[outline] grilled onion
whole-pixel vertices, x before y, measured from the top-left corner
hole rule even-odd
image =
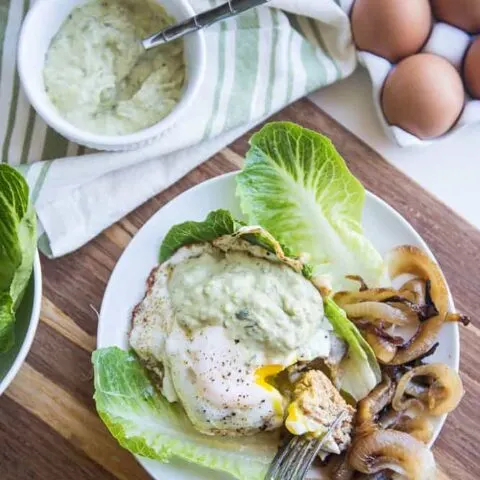
[[[340,307],[344,308],[345,305],[363,302],[383,302],[388,299],[402,294],[403,293],[406,299],[412,301],[416,300],[416,296],[406,291],[405,292],[400,292],[392,288],[373,288],[373,289],[354,291],[344,291],[338,292],[334,295],[333,299]]]
[[[359,283],[360,284],[359,291],[368,290],[368,287],[362,276],[356,275],[346,275],[346,278]]]
[[[431,297],[431,284],[430,280],[423,280],[418,278],[409,281],[404,285],[400,291],[402,300],[406,307],[413,308],[418,313],[420,322],[426,320],[436,315],[439,313]],[[411,296],[416,299],[411,303],[406,297],[406,292],[409,292]],[[409,291],[405,285],[407,285],[410,290]]]
[[[360,282],[360,291],[335,293],[334,300],[356,324],[383,366],[384,375],[381,383],[357,404],[356,434],[345,460],[339,463],[333,473],[333,479],[351,479],[354,469],[362,474],[359,478],[380,479],[400,475],[404,478],[414,480],[433,480],[436,476],[435,460],[425,444],[431,440],[433,433],[430,415],[440,415],[452,411],[458,404],[463,394],[462,381],[455,371],[443,364],[423,364],[422,359],[435,351],[437,334],[445,322],[455,321],[467,324],[469,318],[458,314],[448,313],[448,289],[438,265],[419,249],[412,246],[402,246],[393,250],[387,259],[390,277],[394,279],[403,274],[414,275],[400,289],[386,288],[369,289],[361,279],[353,278]],[[417,325],[417,332],[407,341],[384,330],[384,325],[413,325]]]
[[[403,294],[404,296],[408,296],[410,300],[417,304],[423,304],[424,302],[426,290],[426,283],[424,279],[418,278],[414,278],[404,283],[400,290],[400,294]]]
[[[451,368],[444,364],[436,363],[417,367],[404,374],[399,381],[395,394],[392,401],[392,407],[397,411],[402,411],[414,405],[426,409],[430,415],[440,415],[451,412],[459,404],[464,392],[460,375]],[[411,388],[414,377],[426,377],[432,382],[426,387],[420,386],[418,393]],[[404,398],[405,393],[411,398]]]
[[[417,317],[415,313],[409,314],[400,309],[385,303],[370,301],[363,302],[345,305],[342,307],[349,318],[357,318],[370,319],[373,321],[378,321],[389,324],[402,326],[409,325],[417,321]]]
[[[390,278],[394,279],[403,274],[411,274],[420,279],[425,281],[430,280],[431,284],[430,286],[432,299],[440,312],[446,313],[448,306],[448,293],[445,281],[439,267],[428,255],[418,248],[410,245],[405,245],[396,248],[388,254],[386,260],[388,267]]]
[[[454,313],[448,312],[446,318],[445,322],[461,323],[465,326],[468,326],[470,323],[470,319],[468,316],[458,313]]]
[[[393,428],[400,431],[407,433],[418,440],[426,444],[432,439],[433,433],[433,427],[430,421],[425,417],[410,417],[404,414],[395,424]]]
[[[381,363],[387,364],[393,359],[397,351],[398,346],[403,344],[404,342],[403,338],[398,336],[392,336],[380,328],[372,325],[366,325],[364,326],[359,326],[360,331],[373,350],[376,357]]]
[[[356,434],[368,432],[376,428],[375,423],[377,415],[385,406],[391,402],[397,387],[388,376],[384,375],[381,383],[376,386],[367,396],[358,403],[357,408],[356,423],[357,427]]]
[[[406,433],[393,430],[377,430],[366,436],[357,437],[350,450],[348,457],[349,464],[358,471],[367,474],[372,474],[389,469],[411,480],[433,480],[436,476],[436,469],[433,455],[427,447],[421,442]]]
[[[401,420],[401,417],[406,414],[404,411],[398,412],[389,406],[386,410],[382,412],[378,420],[378,426],[383,429],[394,428],[394,425]]]
[[[419,249],[409,245],[396,248],[389,255],[387,261],[390,277],[393,279],[403,274],[411,274],[425,281],[430,281],[430,290],[431,298],[439,313],[421,324],[417,332],[407,344],[399,348],[395,356],[390,363],[396,365],[402,364],[410,361],[418,357],[430,349],[434,343],[439,331],[443,324],[446,318],[448,307],[448,291],[445,281],[438,265]]]
[[[433,428],[429,418],[422,416],[417,416],[416,412],[404,411],[398,412],[390,407],[379,417],[378,423],[379,427],[385,429],[389,428],[407,433],[423,443],[428,443],[431,439],[433,435]]]

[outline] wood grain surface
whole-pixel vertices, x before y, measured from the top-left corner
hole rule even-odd
[[[44,294],[40,325],[30,353],[18,376],[0,400],[0,478],[4,480],[109,479],[140,480],[149,478],[130,454],[119,447],[96,415],[92,398],[92,372],[90,356],[95,346],[97,315],[108,278],[117,260],[132,237],[148,218],[173,197],[204,180],[239,168],[247,147],[248,133],[186,176],[177,183],[142,206],[75,253],[56,260],[42,259]],[[480,409],[477,404],[480,397],[480,323],[477,315],[480,305],[480,232],[389,164],[365,144],[308,101],[301,100],[276,115],[275,119],[290,120],[324,133],[330,136],[352,171],[367,188],[385,200],[409,220],[430,246],[442,266],[459,310],[471,316],[472,326],[461,330],[461,373],[467,393],[458,409],[450,415],[433,449],[440,469],[438,479],[480,480],[480,466],[477,461],[480,442]]]

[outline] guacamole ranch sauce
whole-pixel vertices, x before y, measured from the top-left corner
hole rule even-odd
[[[213,251],[196,257],[190,258],[176,265],[170,276],[168,287],[170,297],[177,322],[187,331],[194,332],[205,327],[218,325],[226,328],[230,335],[252,351],[263,351],[271,356],[284,355],[294,352],[300,357],[314,358],[324,353],[328,354],[329,335],[325,332],[331,328],[329,322],[324,318],[323,299],[312,283],[286,265],[254,257],[244,252],[232,252],[224,253]]]
[[[122,135],[132,133],[153,125],[169,114],[180,98],[185,78],[185,69],[183,44],[181,40],[157,47],[146,53],[139,41],[164,28],[173,22],[161,6],[149,0],[94,0],[75,9],[68,17],[52,41],[46,56],[44,78],[47,95],[63,117],[75,126],[93,133],[107,135]],[[129,81],[120,99],[112,102],[119,85],[126,77]]]

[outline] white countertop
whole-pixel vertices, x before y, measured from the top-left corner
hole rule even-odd
[[[389,139],[382,128],[373,105],[370,81],[364,68],[358,68],[352,76],[343,81],[322,89],[309,96],[316,104],[373,148],[399,169],[412,178],[476,227],[480,229],[480,125],[469,127],[451,136],[424,147],[400,148]]]

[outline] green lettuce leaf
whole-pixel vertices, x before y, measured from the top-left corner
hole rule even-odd
[[[347,317],[344,311],[339,307],[335,303],[331,298],[325,298],[324,303],[325,315],[331,323],[336,334],[344,340],[348,346],[347,354],[340,364],[337,372],[334,372],[336,387],[350,394],[357,402],[365,397],[381,380],[381,371],[373,351],[356,327]]]
[[[26,213],[28,206],[28,187],[23,179],[14,169],[4,164],[0,164],[0,240],[1,244],[0,253],[0,291],[4,291],[9,289],[16,271],[22,261],[21,245],[18,239],[17,227]]]
[[[4,352],[13,345],[13,335],[14,311],[18,308],[31,275],[36,247],[36,218],[34,210],[29,200],[29,191],[28,186],[22,175],[13,168],[5,164],[0,164],[0,309],[2,313],[2,321],[0,329],[0,352]],[[7,316],[6,312],[10,312]]]
[[[205,220],[201,222],[189,221],[173,226],[166,235],[162,243],[160,250],[160,262],[163,262],[169,258],[181,247],[189,244],[209,242],[223,235],[232,234],[239,228],[244,225],[233,218],[230,212],[220,209],[215,211],[210,212]]]
[[[92,357],[94,372],[95,399],[97,411],[111,433],[123,447],[135,454],[165,462],[175,456],[206,467],[226,472],[241,480],[262,480],[277,448],[277,435],[266,433],[251,437],[243,437],[233,438],[203,435],[196,431],[183,410],[178,404],[171,404],[155,390],[135,355],[115,347],[96,350]]]
[[[254,245],[260,246],[273,253],[281,250],[283,255],[292,257],[290,250],[279,242],[267,231],[263,227],[248,226],[243,222],[233,217],[227,210],[221,209],[210,212],[205,220],[200,222],[193,221],[189,221],[173,226],[166,235],[161,245],[159,259],[161,263],[169,258],[180,248],[186,245],[198,243],[210,242],[224,235],[232,235],[236,234]],[[307,264],[304,269],[307,275],[311,273],[311,269]]]
[[[288,245],[296,256],[306,253],[310,255],[309,262],[315,266],[314,275],[330,275],[334,290],[351,288],[351,282],[344,277],[350,274],[361,275],[370,284],[377,285],[383,272],[383,259],[363,234],[361,222],[365,196],[365,190],[358,180],[350,173],[344,161],[328,138],[318,133],[287,122],[275,122],[267,125],[250,138],[251,147],[247,154],[244,167],[237,177],[237,190],[242,210],[251,224],[260,224],[284,245]]]
[[[13,307],[13,301],[9,293],[5,292],[0,293],[0,352],[5,352],[14,346],[14,325],[15,315]]]

